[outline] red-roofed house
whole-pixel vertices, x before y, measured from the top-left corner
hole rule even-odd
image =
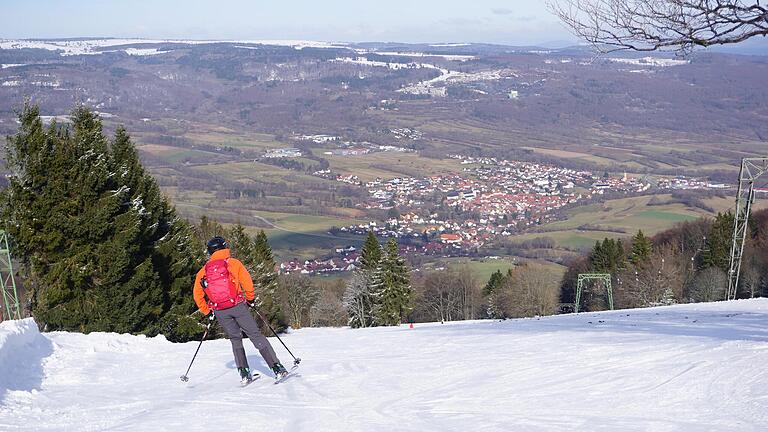
[[[461,242],[462,238],[459,234],[440,234],[440,239],[443,243],[452,244]]]

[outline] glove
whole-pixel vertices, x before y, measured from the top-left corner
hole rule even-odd
[[[249,300],[251,301],[247,301],[247,303],[248,307],[252,308],[256,308],[257,307],[256,300]]]
[[[208,317],[209,321],[213,321],[215,318],[215,312],[213,311],[211,311],[207,317]]]

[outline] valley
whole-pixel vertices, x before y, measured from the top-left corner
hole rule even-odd
[[[579,47],[551,50],[479,44],[333,44],[305,41],[104,40],[0,41],[0,133],[15,133],[15,113],[26,98],[41,106],[48,121],[66,122],[71,108],[80,102],[97,110],[109,129],[124,124],[137,144],[144,163],[184,217],[196,222],[203,214],[226,224],[242,223],[251,233],[264,228],[281,262],[341,259],[335,249],[360,245],[365,230],[399,238],[404,251],[440,259],[475,259],[504,254],[556,263],[608,236],[631,236],[638,228],[652,234],[678,222],[729,210],[739,159],[768,153],[768,89],[761,83],[768,72],[767,58],[701,52],[689,59],[620,55],[599,58]]]

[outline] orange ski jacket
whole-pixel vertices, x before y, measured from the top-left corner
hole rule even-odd
[[[234,258],[231,258],[229,249],[221,249],[212,254],[209,261],[220,260],[227,260],[227,268],[236,286],[244,295],[247,301],[252,301],[256,298],[252,278],[242,262]],[[209,315],[210,309],[205,298],[204,290],[201,283],[201,279],[205,276],[205,266],[197,273],[193,288],[193,295],[196,304],[203,315]]]

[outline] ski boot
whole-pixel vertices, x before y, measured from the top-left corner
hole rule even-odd
[[[278,380],[288,375],[288,372],[284,366],[278,361],[273,364],[272,369],[275,374],[275,379]]]
[[[245,386],[255,379],[254,378],[251,373],[248,367],[237,368],[241,378],[241,385]]]

